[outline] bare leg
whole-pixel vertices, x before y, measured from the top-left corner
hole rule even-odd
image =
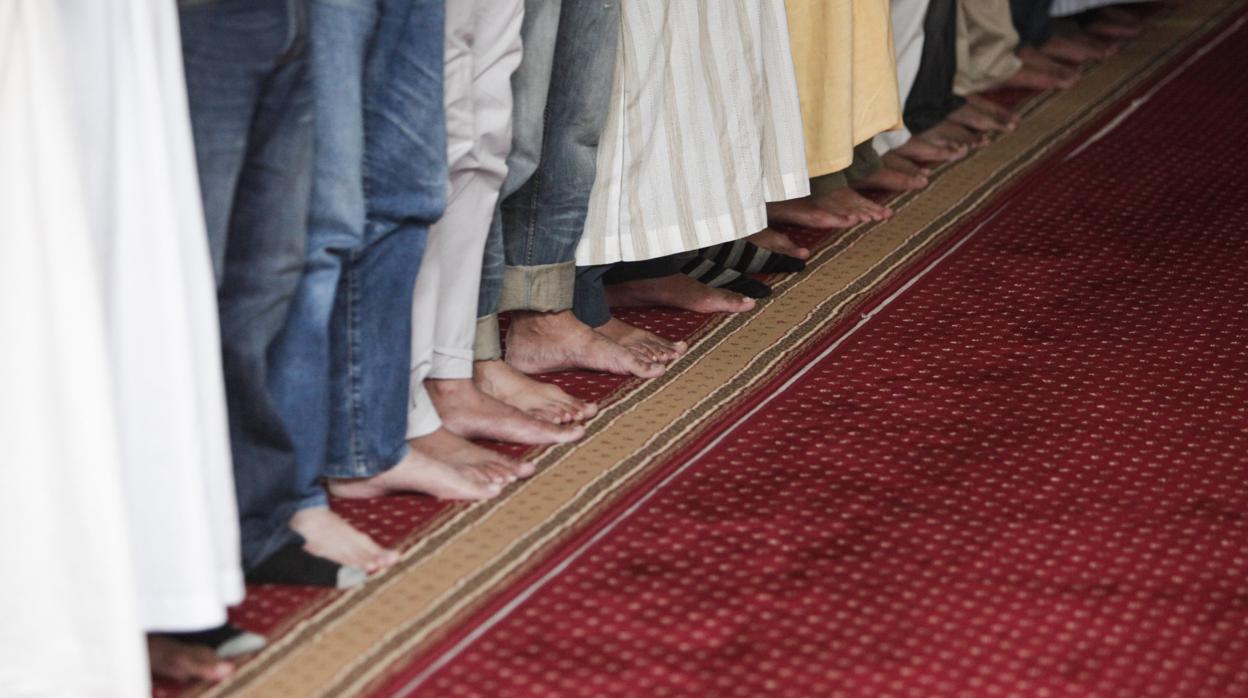
[[[521,372],[532,374],[579,369],[649,378],[657,377],[665,371],[661,364],[644,361],[631,350],[616,343],[579,321],[571,310],[555,313],[513,312],[507,338],[507,363]]]
[[[453,380],[431,380],[425,380],[425,387],[446,429],[459,436],[470,439],[488,439],[506,442],[537,445],[571,442],[579,439],[585,434],[582,426],[572,424],[564,425],[540,419],[482,392],[471,379]]]
[[[686,353],[688,346],[684,341],[670,341],[637,327],[628,324],[613,317],[604,325],[594,329],[617,343],[633,350],[647,361],[668,364]]]
[[[235,667],[233,663],[222,660],[208,647],[192,645],[159,635],[148,635],[147,639],[150,668],[154,676],[178,682],[191,682],[200,681],[212,683],[220,682],[233,674]]]
[[[344,565],[353,566],[372,574],[393,566],[400,558],[396,551],[382,548],[367,535],[355,528],[326,506],[300,510],[291,518],[290,526],[305,539],[304,548],[310,553]]]
[[[771,228],[767,228],[750,236],[746,239],[761,248],[780,253],[804,260],[809,259],[812,252],[807,248],[798,246],[789,236]]]
[[[455,435],[443,428],[428,435],[409,440],[409,452],[403,460],[388,470],[372,477],[356,479],[333,479],[326,484],[329,491],[336,496],[347,498],[371,498],[393,494],[422,493],[449,500],[478,500],[491,498],[499,494],[505,485],[534,473],[533,463],[517,461]]]
[[[656,279],[646,279],[607,286],[608,303],[616,307],[649,306],[661,306],[679,308],[701,313],[732,313],[752,310],[755,306],[754,299],[721,289],[712,288],[683,274],[676,274]]]
[[[597,404],[585,402],[569,395],[557,386],[532,379],[513,368],[502,360],[474,362],[474,382],[482,392],[518,409],[555,424],[566,424],[584,421],[597,414]]]

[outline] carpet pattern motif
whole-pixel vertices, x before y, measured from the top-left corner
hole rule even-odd
[[[781,280],[775,297],[750,317],[706,318],[669,311],[632,312],[624,319],[694,344],[692,356],[661,380],[646,383],[571,374],[556,379],[569,390],[607,404],[583,446],[543,451],[541,475],[489,505],[441,505],[420,497],[336,504],[355,524],[406,552],[400,569],[348,595],[260,588],[236,614],[237,622],[280,638],[233,681],[205,693],[272,695],[794,695],[1228,695],[1247,690],[1243,536],[1245,360],[1245,196],[1242,187],[1210,186],[1209,167],[1233,182],[1248,89],[1233,67],[1248,64],[1241,32],[1210,49],[1178,77],[1154,88],[1195,40],[1216,37],[1238,4],[1197,0],[1065,93],[1032,100],[1021,130],[939,175],[929,192],[900,200],[895,220],[824,241],[809,273]],[[1109,121],[1127,95],[1148,98],[1128,120]],[[1087,125],[1116,127],[1086,146],[1070,138]],[[882,310],[878,304],[938,257],[941,261]],[[160,695],[205,694],[165,685]],[[1202,133],[1200,141],[1175,139],[1173,133]]]
[[[763,410],[682,472],[447,664],[411,687],[426,696],[922,696],[945,695],[1231,696],[1248,694],[1248,319],[1248,191],[1237,178],[1248,144],[1241,136],[1248,86],[1238,72],[1248,61],[1242,30],[1153,96],[1133,117],[1008,200],[964,244]],[[1199,143],[1176,143],[1175,133],[1204,133]]]

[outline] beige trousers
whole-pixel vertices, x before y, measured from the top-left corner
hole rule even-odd
[[[471,379],[477,306],[484,249],[503,181],[512,137],[512,100],[511,77],[520,64],[523,0],[455,0],[446,4],[445,102],[446,106],[449,176],[448,204],[443,218],[431,228],[414,291],[412,319],[411,394],[408,419],[408,438],[428,435],[442,425],[423,384],[425,379]]]
[[[957,70],[954,86],[955,93],[962,96],[979,93],[999,86],[1018,72],[1023,65],[1015,53],[1020,39],[1013,26],[1009,0],[959,0],[957,19]]]

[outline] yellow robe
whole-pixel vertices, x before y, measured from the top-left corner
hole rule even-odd
[[[793,53],[804,124],[808,170],[811,178],[843,170],[852,163],[854,146],[882,132],[901,127],[901,111],[888,0],[786,0]]]

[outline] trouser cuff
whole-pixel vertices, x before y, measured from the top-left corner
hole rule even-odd
[[[413,391],[408,413],[407,439],[413,439],[429,435],[441,428],[442,423],[429,395],[422,385],[413,387]]]
[[[903,128],[879,134],[874,139],[874,146],[877,153],[881,155],[904,145],[911,139],[912,135],[908,129]]]
[[[527,266],[507,266],[504,270],[501,295],[498,308],[500,312],[519,310],[541,312],[559,312],[571,308],[573,303],[575,278],[575,261],[568,261],[554,264]]]
[[[300,511],[311,509],[328,508],[328,497],[323,487],[319,483],[316,487],[316,491],[305,496],[298,502],[297,509]]]
[[[501,334],[497,314],[492,314],[477,319],[473,350],[473,360],[478,361],[490,361],[502,359]]]
[[[469,350],[435,348],[432,358],[431,367],[427,378],[447,380],[468,379],[472,378],[472,370],[473,352]]]

